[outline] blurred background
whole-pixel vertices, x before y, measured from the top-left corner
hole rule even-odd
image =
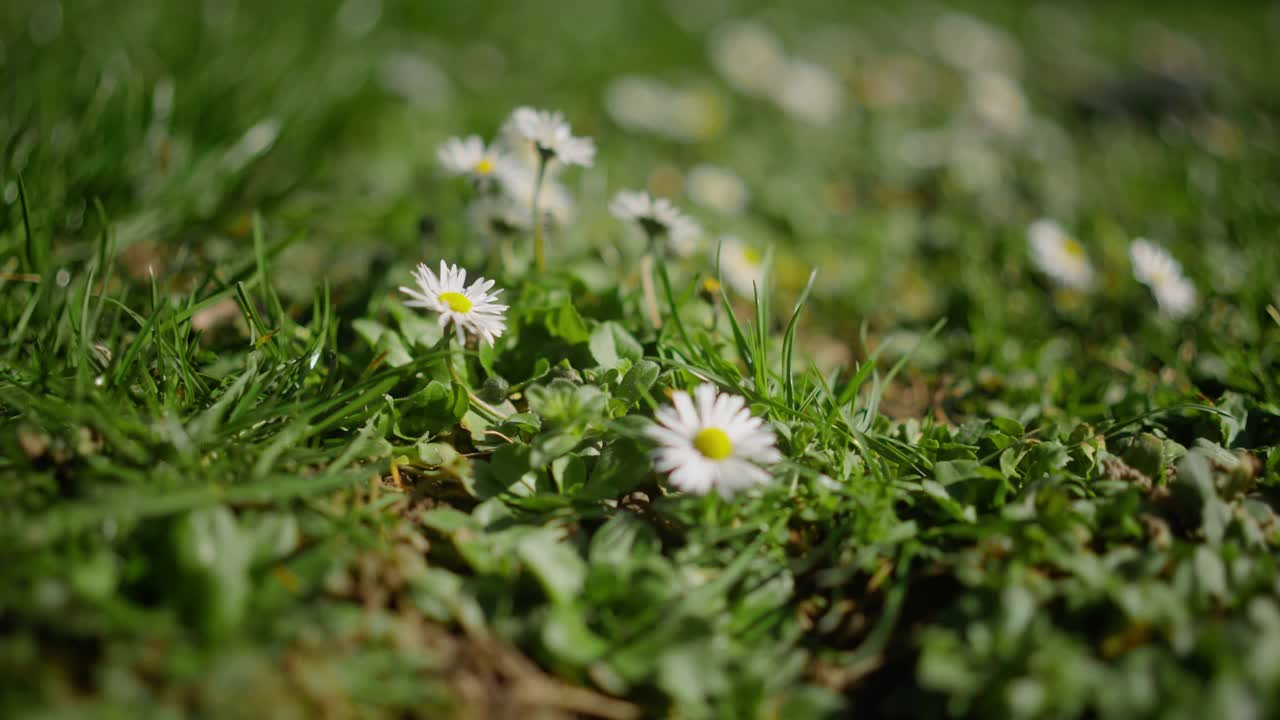
[[[1126,243],[1134,235],[1154,237],[1179,255],[1208,297],[1240,295],[1256,307],[1244,275],[1277,257],[1250,239],[1256,228],[1271,227],[1280,208],[1276,155],[1275,43],[1280,17],[1277,5],[1241,4],[1227,11],[1197,3],[1165,4],[1154,14],[1142,3],[910,3],[889,11],[870,3],[631,2],[451,3],[360,0],[259,3],[213,0],[187,3],[19,0],[0,8],[0,139],[3,149],[3,222],[11,234],[18,219],[16,178],[24,177],[38,221],[56,234],[55,248],[74,264],[99,203],[138,274],[152,266],[175,278],[242,252],[250,211],[261,210],[277,232],[307,234],[289,251],[283,291],[305,300],[321,276],[338,286],[370,280],[371,268],[443,254],[475,262],[465,186],[442,177],[433,154],[443,138],[471,133],[492,136],[511,109],[524,104],[563,109],[578,133],[595,136],[602,155],[594,170],[569,176],[574,218],[559,238],[561,256],[586,264],[609,259],[608,245],[619,233],[603,210],[613,190],[643,185],[697,214],[712,236],[734,235],[756,250],[774,246],[778,288],[795,292],[816,265],[818,302],[847,311],[831,330],[844,337],[867,317],[886,325],[926,322],[947,314],[967,322],[974,306],[1003,308],[982,322],[1036,324],[1044,306],[1034,282],[1026,281],[1024,227],[1039,216],[1055,218],[1080,237],[1103,272],[1127,276]]]

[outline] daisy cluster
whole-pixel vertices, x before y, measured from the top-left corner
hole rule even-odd
[[[468,212],[475,227],[482,233],[509,234],[535,226],[533,211],[542,192],[549,196],[547,219],[558,219],[556,209],[569,206],[568,194],[554,180],[555,171],[566,166],[591,166],[596,151],[592,139],[574,136],[561,113],[519,107],[507,121],[498,140],[488,143],[476,135],[449,139],[438,148],[438,160],[448,174],[469,179],[478,192]],[[652,453],[655,470],[669,475],[672,488],[694,494],[718,493],[727,499],[739,490],[766,484],[772,478],[767,467],[782,460],[772,428],[748,409],[744,397],[719,393],[714,386],[703,384],[691,394],[674,390],[671,406],[658,410],[647,434],[656,446]],[[413,272],[417,287],[401,287],[407,306],[435,312],[442,327],[451,328],[459,345],[472,338],[491,346],[505,333],[507,305],[499,304],[495,281],[479,277],[468,285],[466,270],[441,260],[438,273],[423,263]],[[652,255],[659,241],[680,256],[694,253],[703,234],[700,225],[669,200],[638,190],[622,190],[615,195],[608,208],[615,218],[649,237]],[[730,237],[717,248],[727,249],[725,267],[731,285],[743,293],[755,292],[762,255]],[[745,186],[730,172],[708,166],[700,170],[708,204],[719,203],[726,212],[738,211],[745,202]]]
[[[712,63],[729,85],[742,94],[770,100],[786,113],[802,121],[817,125],[828,125],[840,117],[846,105],[843,87],[839,79],[823,65],[800,57],[788,55],[780,39],[764,24],[751,20],[731,20],[718,28],[711,36],[709,52]]]
[[[1053,283],[1065,289],[1084,293],[1095,289],[1097,274],[1084,245],[1055,221],[1040,218],[1027,228],[1027,238],[1031,260],[1035,267]],[[1132,241],[1128,250],[1133,274],[1136,280],[1149,288],[1156,300],[1160,312],[1171,319],[1183,319],[1194,311],[1198,302],[1198,294],[1194,285],[1184,274],[1180,263],[1164,248],[1145,238],[1137,238]]]
[[[527,231],[535,225],[532,207],[535,194],[539,194],[539,214],[543,223],[564,224],[572,218],[574,207],[571,195],[556,178],[562,169],[573,166],[590,167],[594,161],[595,145],[591,139],[575,136],[561,113],[522,107],[515,110],[504,124],[498,138],[487,143],[478,134],[448,139],[437,149],[437,159],[446,174],[468,178],[478,191],[468,210],[468,219],[472,226],[486,236],[502,236]]]
[[[538,223],[567,219],[563,211],[572,201],[554,177],[563,167],[592,165],[596,147],[591,139],[574,135],[561,113],[520,107],[507,120],[498,139],[488,143],[476,135],[447,140],[438,150],[439,161],[448,174],[468,178],[478,192],[468,212],[480,232],[508,234],[540,228]],[[708,383],[692,391],[672,390],[671,404],[656,411],[654,421],[644,433],[655,445],[651,455],[655,471],[668,475],[671,488],[693,494],[717,493],[725,497],[770,481],[769,467],[782,460],[771,425],[751,412],[744,397],[722,393]],[[685,258],[701,250],[713,255],[721,276],[735,293],[749,297],[761,292],[769,255],[731,235],[706,244],[702,227],[668,198],[655,196],[644,190],[619,190],[607,207],[614,218],[650,241],[641,272],[647,303],[656,328],[662,326],[649,272],[654,262],[666,262],[664,250]],[[467,271],[442,261],[437,273],[424,264],[413,273],[418,287],[401,287],[409,306],[432,311],[461,344],[473,338],[492,347],[505,331],[507,306],[499,303],[494,281],[480,277],[467,285]],[[1040,219],[1027,226],[1030,262],[1054,284],[1075,294],[1089,293],[1098,286],[1099,275],[1084,244],[1054,220]],[[1182,319],[1195,310],[1198,294],[1178,263],[1165,249],[1141,237],[1133,241],[1129,252],[1135,277],[1151,290],[1163,315]],[[690,177],[690,195],[704,195],[705,204],[732,215],[746,204],[746,187],[729,170],[701,165]],[[721,41],[740,46],[723,52],[755,63],[766,49],[750,28],[735,28],[736,38]],[[760,79],[744,74],[733,78],[744,88]],[[534,214],[542,197],[547,214],[535,223]],[[956,62],[973,61],[957,51]]]

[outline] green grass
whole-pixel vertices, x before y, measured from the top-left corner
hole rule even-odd
[[[819,0],[779,5],[640,3],[181,2],[21,1],[0,7],[0,715],[7,717],[499,717],[511,715],[634,717],[1266,717],[1280,709],[1280,282],[1280,89],[1274,77],[1276,13],[1260,8],[981,5],[966,10],[1007,31],[1029,114],[1017,132],[989,127],[971,108],[965,73],[939,56],[936,5],[892,11]],[[530,272],[531,240],[516,236],[513,268],[467,227],[468,186],[438,170],[434,148],[449,135],[491,134],[522,103],[559,109],[601,148],[595,168],[565,172],[577,219],[549,235],[550,273]],[[769,487],[727,500],[680,495],[650,469],[644,427],[669,394],[706,380],[744,397],[774,428],[785,457]],[[822,128],[731,89],[708,61],[708,38],[729,17],[756,17],[778,32],[788,50],[831,67],[846,91],[846,112]],[[442,346],[435,319],[403,307],[397,292],[416,263],[444,258],[497,279],[511,308],[508,332],[492,350]],[[648,186],[694,211],[711,236],[697,255],[664,265],[661,332],[646,320],[636,271],[641,247],[606,211],[614,190]],[[720,119],[693,143],[623,130],[604,108],[611,79],[643,73],[698,92]],[[1024,230],[1047,215],[1079,236],[1100,274],[1094,293],[1065,296],[1030,266]],[[1138,235],[1170,248],[1200,292],[1199,310],[1183,322],[1166,319],[1131,273],[1126,247]],[[770,251],[770,277],[754,302],[701,282],[716,275],[714,237],[729,232]],[[703,161],[734,169],[750,188],[749,208],[738,216],[696,207],[672,178]],[[1174,73],[1204,95],[1161,84],[1158,73]]]

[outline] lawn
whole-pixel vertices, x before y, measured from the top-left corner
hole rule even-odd
[[[568,0],[564,2],[13,0],[0,7],[0,716],[18,718],[762,717],[1267,718],[1280,713],[1280,79],[1280,11],[1257,3],[903,3]]]

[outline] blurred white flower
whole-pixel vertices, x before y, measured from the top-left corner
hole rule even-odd
[[[512,161],[496,144],[487,146],[478,135],[471,135],[464,138],[450,138],[440,145],[437,151],[437,158],[448,174],[465,176],[477,182],[491,180],[504,164]]]
[[[835,120],[844,108],[844,91],[836,76],[823,66],[805,60],[793,59],[786,63],[779,82],[775,86],[771,97],[788,114],[819,125],[826,125]]]
[[[905,132],[897,141],[895,148],[897,156],[901,161],[910,166],[920,168],[934,168],[944,165],[950,156],[957,132],[951,127],[936,129],[916,129]]]
[[[255,124],[246,131],[237,142],[228,149],[224,157],[224,162],[230,171],[239,171],[250,163],[270,150],[279,137],[282,125],[278,118],[268,118]]]
[[[1061,226],[1052,220],[1040,219],[1030,224],[1027,233],[1032,261],[1038,269],[1058,284],[1076,290],[1090,290],[1094,281],[1094,269],[1082,244],[1067,234]]]
[[[745,183],[738,175],[724,168],[708,164],[699,164],[690,169],[686,177],[686,190],[693,202],[726,214],[737,214],[744,210],[749,198],[749,193]]]
[[[933,40],[939,55],[952,66],[969,71],[979,71],[986,70],[1011,73],[1017,72],[1021,60],[1019,47],[1005,32],[970,15],[954,12],[949,12],[938,16],[933,25]]]
[[[779,39],[769,28],[758,22],[746,20],[733,20],[722,25],[712,33],[709,50],[713,65],[730,86],[744,94],[762,97],[771,95],[783,76],[787,65],[787,56]]]
[[[1025,95],[1017,82],[1003,73],[987,71],[980,71],[970,75],[968,86],[970,103],[976,114],[987,126],[1007,135],[1021,136],[1028,127],[1028,105]]]
[[[377,79],[380,86],[387,92],[402,98],[412,105],[422,108],[435,109],[442,107],[447,103],[452,92],[450,79],[439,67],[427,58],[408,52],[395,52],[386,56],[377,68]]]
[[[678,490],[700,495],[715,491],[727,499],[737,491],[769,483],[771,475],[764,467],[782,460],[772,429],[761,418],[754,417],[741,396],[718,393],[713,385],[705,384],[696,388],[693,397],[682,391],[673,393],[673,405],[655,411],[655,422],[645,433],[659,445],[651,454],[657,471],[669,474],[671,485]]]
[[[449,266],[442,259],[438,276],[423,262],[413,271],[418,289],[401,286],[399,290],[409,296],[405,306],[429,309],[438,314],[441,327],[453,325],[460,343],[465,340],[465,335],[472,335],[491,345],[505,330],[505,312],[509,307],[496,302],[501,290],[490,292],[495,281],[479,277],[470,286],[466,286],[466,271],[455,265]]]
[[[695,240],[701,235],[701,230],[697,223],[683,213],[667,198],[653,198],[647,191],[618,191],[610,203],[609,210],[614,217],[624,222],[634,223],[651,239],[664,236],[668,239],[671,249],[678,254],[685,255],[692,251]]]
[[[1196,307],[1198,300],[1196,288],[1184,275],[1180,263],[1164,248],[1144,238],[1137,238],[1130,244],[1130,257],[1135,278],[1150,288],[1162,313],[1173,319],[1180,319],[1191,313]]]
[[[719,92],[707,87],[688,87],[676,90],[672,98],[667,135],[673,139],[690,142],[709,140],[720,134],[724,129],[726,118],[726,109],[724,100]]]
[[[937,70],[918,56],[903,53],[872,56],[859,66],[859,99],[870,107],[879,108],[900,107],[925,101],[935,94]]]
[[[605,90],[605,108],[614,122],[627,130],[648,132],[682,142],[692,142],[713,137],[721,128],[724,114],[718,96],[712,92],[693,88],[678,88],[648,76],[624,75],[613,80]]]
[[[736,293],[745,298],[753,298],[757,290],[763,291],[762,283],[765,268],[763,252],[733,236],[726,236],[720,239],[719,252],[719,265],[721,276]]]
[[[611,80],[605,91],[605,108],[614,122],[625,129],[653,131],[664,124],[667,108],[671,101],[671,89],[663,82],[646,76],[632,75],[624,75]]]
[[[579,165],[587,167],[592,165],[596,150],[594,143],[590,138],[573,136],[569,125],[559,111],[539,110],[521,106],[514,111],[504,126],[504,133],[515,145],[522,142],[532,145],[544,159],[557,161],[564,166]]]

